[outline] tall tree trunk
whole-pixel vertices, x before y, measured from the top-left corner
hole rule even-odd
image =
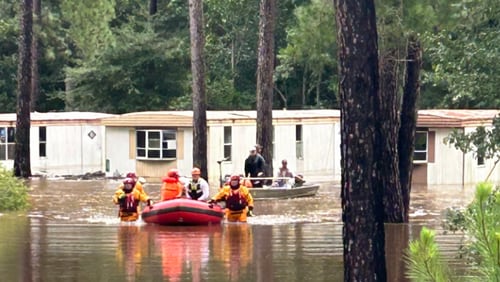
[[[406,223],[408,220],[413,165],[413,154],[415,146],[415,133],[418,115],[417,102],[420,91],[419,78],[422,65],[422,51],[418,39],[413,36],[409,40],[407,48],[407,56],[406,73],[401,114],[401,125],[399,133],[398,147],[399,157],[399,168],[400,180],[405,211],[404,218]]]
[[[316,105],[318,109],[320,106],[320,87],[322,79],[322,74],[319,74],[319,77],[316,84]]]
[[[262,154],[267,163],[266,170],[266,175],[271,176],[273,171],[272,162],[272,111],[273,93],[274,85],[273,81],[274,61],[274,34],[276,14],[276,0],[261,0],[260,5],[259,35],[258,56],[257,83],[257,134],[256,139],[257,143],[263,146]]]
[[[380,52],[379,67],[380,74],[378,95],[375,101],[376,142],[375,148],[376,172],[374,175],[374,184],[384,188],[384,196],[383,200],[385,213],[384,222],[401,223],[404,219],[404,209],[401,188],[399,179],[398,156],[397,146],[399,126],[399,107],[397,75],[397,49],[390,49],[384,52]]]
[[[231,86],[234,88],[232,89],[236,89],[236,43],[234,37],[231,41]]]
[[[305,65],[302,77],[302,82],[301,99],[302,103],[301,107],[302,109],[305,107],[306,103],[307,82],[307,73],[308,69]]]
[[[149,3],[149,15],[155,15],[157,12],[157,0],[150,0]]]
[[[378,90],[378,52],[375,8],[373,0],[335,0],[336,8],[336,21],[338,29],[339,54],[339,88],[341,111],[341,166],[342,170],[341,185],[342,209],[343,213],[344,281],[386,281],[384,227],[383,188],[372,183],[372,176],[374,168],[374,144],[375,140],[374,103]]]
[[[16,126],[14,172],[15,176],[26,178],[31,176],[30,153],[30,106],[32,75],[32,65],[31,49],[33,37],[33,0],[21,0],[21,7],[19,49],[18,82],[18,87],[17,107],[16,111],[17,117]]]
[[[31,111],[35,111],[37,108],[37,104],[40,93],[39,70],[38,66],[39,56],[40,51],[39,48],[39,36],[41,29],[41,0],[33,0],[33,12],[34,16],[33,23],[33,38],[31,47],[32,59],[32,74],[31,97],[31,103],[30,107]]]
[[[205,42],[203,28],[203,11],[202,0],[189,0],[190,31],[191,45],[191,57],[192,79],[193,79],[192,86],[193,94],[192,98],[193,110],[193,164],[201,169],[201,176],[206,179],[208,178],[207,167],[207,137],[206,96],[205,76],[204,49]]]

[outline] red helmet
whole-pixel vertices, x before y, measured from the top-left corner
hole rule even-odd
[[[191,174],[194,175],[200,175],[201,173],[200,169],[195,167],[194,169],[193,167]]]
[[[232,175],[229,180],[229,185],[231,188],[232,189],[236,189],[240,187],[240,176],[238,175]]]
[[[137,176],[134,172],[130,172],[126,174],[126,177],[129,178],[135,178],[133,179],[137,178]]]
[[[179,170],[177,169],[170,169],[167,174],[168,178],[169,177],[179,178],[180,176]]]
[[[127,178],[123,181],[124,187],[123,189],[126,191],[130,191],[134,188],[136,183],[134,179],[130,178]]]

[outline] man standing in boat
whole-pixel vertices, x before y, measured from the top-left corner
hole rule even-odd
[[[199,168],[196,167],[192,169],[192,178],[186,186],[186,197],[190,199],[202,201],[207,201],[209,198],[209,185],[207,181],[205,179],[201,178],[201,172]]]
[[[253,216],[253,199],[247,187],[240,184],[240,175],[232,175],[230,178],[229,185],[225,185],[209,202],[210,204],[214,203],[218,201],[225,201],[226,205],[226,217],[229,222],[247,222],[247,216]]]
[[[245,162],[244,166],[245,176],[251,178],[264,177],[265,166],[266,166],[265,160],[257,151],[256,146],[252,146],[249,151],[250,153]],[[262,187],[263,183],[263,179],[251,179],[252,187]]]
[[[113,197],[113,202],[120,206],[119,212],[119,216],[122,221],[136,221],[139,216],[139,202],[147,202],[148,206],[152,206],[152,202],[149,198],[145,192],[141,192],[134,188],[136,184],[135,180],[131,178],[127,178],[123,181],[123,185],[120,185]]]

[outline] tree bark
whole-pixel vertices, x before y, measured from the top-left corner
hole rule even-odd
[[[422,65],[422,50],[419,42],[413,35],[409,40],[407,48],[407,56],[406,73],[401,113],[401,126],[399,132],[398,146],[399,160],[399,171],[403,200],[403,204],[405,208],[404,219],[406,223],[408,220],[413,164],[413,154],[415,146],[415,133],[418,115],[417,102],[420,91],[419,78]]]
[[[203,8],[202,0],[189,0],[190,31],[191,49],[192,86],[193,94],[192,98],[193,110],[193,165],[200,168],[202,177],[207,179],[208,175],[207,170],[207,137],[206,96],[205,76],[204,47],[205,42],[203,28]]]
[[[155,15],[157,12],[157,0],[150,0],[149,3],[149,15]]]
[[[376,172],[374,175],[374,184],[384,188],[384,195],[383,199],[384,207],[384,221],[392,223],[400,223],[404,221],[404,209],[401,188],[399,178],[398,152],[397,148],[399,125],[399,107],[397,75],[397,50],[390,49],[385,52],[380,52],[379,67],[380,74],[378,95],[375,101],[375,107],[376,137],[375,150]]]
[[[261,0],[260,5],[259,34],[258,57],[257,80],[257,133],[256,139],[257,143],[263,146],[262,154],[267,163],[266,170],[266,176],[272,176],[273,172],[272,161],[272,109],[274,82],[273,83],[274,60],[274,34],[276,14],[276,0]]]
[[[32,65],[31,49],[33,38],[33,0],[21,0],[21,7],[19,49],[18,82],[18,87],[17,107],[16,111],[17,117],[16,125],[15,146],[14,175],[20,177],[27,178],[31,176],[30,153],[30,106],[32,75]]]
[[[41,0],[33,0],[33,12],[34,16],[33,21],[33,38],[31,47],[32,59],[32,74],[31,97],[31,103],[30,107],[31,111],[35,111],[37,108],[37,104],[40,93],[39,68],[38,69],[39,53],[40,53],[39,46],[39,35],[41,28]]]
[[[386,281],[384,229],[384,212],[382,200],[383,192],[382,188],[372,183],[372,175],[374,171],[374,149],[375,138],[374,105],[378,90],[378,52],[375,8],[373,0],[335,0],[339,47],[339,88],[341,111],[341,165],[342,171],[341,184],[343,231],[344,261],[344,281]]]

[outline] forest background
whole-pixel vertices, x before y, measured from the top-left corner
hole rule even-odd
[[[40,0],[40,10],[34,21],[39,73],[32,103],[33,110],[41,112],[54,111],[89,111],[120,113],[149,110],[183,110],[192,108],[189,23],[188,2],[180,0],[157,0],[156,12],[152,13],[149,1],[137,0]],[[418,108],[500,108],[500,96],[497,91],[500,78],[500,7],[491,0],[424,0],[392,1],[376,1],[379,42],[380,46],[405,46],[407,34],[417,34],[422,41],[424,50],[423,74]],[[274,109],[338,108],[338,93],[337,50],[333,1],[323,0],[279,0],[275,36],[276,57]],[[256,0],[204,0],[204,14],[207,106],[208,110],[255,109],[259,5]],[[0,112],[11,113],[16,111],[16,79],[18,63],[19,5],[15,0],[0,1]]]

